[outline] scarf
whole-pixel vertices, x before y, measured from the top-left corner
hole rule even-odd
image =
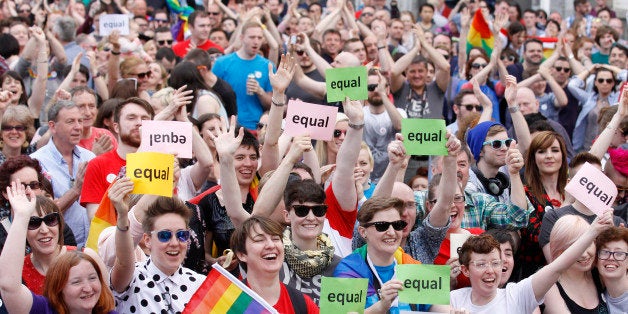
[[[320,275],[330,265],[334,255],[334,248],[330,240],[326,235],[321,233],[317,238],[317,244],[318,250],[307,250],[303,251],[294,245],[291,238],[292,233],[289,226],[284,232],[283,237],[285,257],[285,260],[289,267],[298,275],[302,278],[310,278],[316,275]]]

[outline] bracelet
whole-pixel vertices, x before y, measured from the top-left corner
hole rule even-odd
[[[511,106],[513,107],[508,107],[508,111],[511,113],[515,113],[519,111],[520,111],[520,107],[518,106]]]
[[[111,50],[111,54],[114,55],[119,55],[122,53],[118,51],[118,52]]]
[[[365,122],[359,123],[361,124],[356,124],[349,122],[348,125],[351,128],[357,130],[359,130],[363,128],[365,124],[363,123]]]
[[[121,228],[116,224],[117,231],[118,230],[122,232],[125,232],[129,230],[130,226],[129,224],[126,228],[127,229],[123,229]]]
[[[282,102],[277,102],[274,97],[271,97],[271,103],[276,106],[279,107],[283,107],[285,104],[285,100]]]

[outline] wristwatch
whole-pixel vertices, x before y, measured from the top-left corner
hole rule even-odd
[[[516,106],[508,107],[508,111],[511,113],[515,113],[519,111],[520,111],[520,107],[518,105]]]

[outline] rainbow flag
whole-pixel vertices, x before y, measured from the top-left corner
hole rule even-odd
[[[102,199],[92,221],[91,220],[90,228],[86,244],[86,247],[90,248],[98,252],[98,239],[101,232],[106,228],[111,226],[115,226],[117,222],[117,213],[112,203],[108,196],[108,191],[111,185],[104,194]]]
[[[552,37],[535,37],[538,39],[543,43],[543,53],[544,59],[546,59],[550,57],[553,53],[556,47],[556,43],[558,42],[558,38]]]
[[[490,56],[492,52],[494,45],[494,37],[489,26],[487,22],[482,14],[479,8],[475,13],[472,21],[470,27],[469,32],[467,38],[467,53],[474,47],[479,47],[484,50]]]
[[[228,313],[269,313],[278,314],[278,312],[257,294],[219,265],[217,263],[212,265],[214,269],[210,272],[205,280],[192,297],[184,309],[183,314]]]

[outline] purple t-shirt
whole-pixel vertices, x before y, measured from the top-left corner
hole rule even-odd
[[[32,314],[54,314],[58,313],[58,312],[54,310],[50,304],[48,299],[46,297],[32,293],[33,299],[33,301],[31,309],[29,313]],[[113,311],[108,312],[108,314],[119,314],[115,310]]]

